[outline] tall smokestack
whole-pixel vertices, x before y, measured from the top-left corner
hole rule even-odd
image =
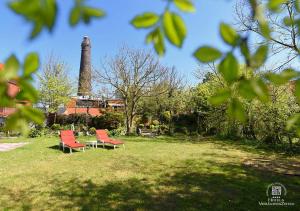
[[[80,70],[79,77],[78,92],[78,96],[90,96],[91,94],[91,44],[90,39],[86,36],[85,35],[81,44],[81,57]]]

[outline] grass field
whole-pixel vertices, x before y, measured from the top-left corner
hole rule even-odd
[[[294,202],[296,206],[286,207],[276,207],[283,210],[299,210],[300,196],[300,177],[293,175],[299,173],[299,156],[291,158],[256,149],[250,146],[238,145],[232,141],[222,141],[210,139],[206,139],[195,142],[183,137],[135,138],[122,138],[126,143],[126,149],[89,149],[85,152],[63,153],[57,147],[58,139],[53,137],[46,138],[5,140],[0,140],[0,142],[31,142],[25,146],[8,152],[0,152],[0,210],[59,210],[63,209],[82,210],[260,210],[259,201],[267,201],[266,188],[270,183],[277,182],[284,184],[287,190],[285,201]],[[266,210],[274,210],[274,207],[265,207]],[[81,138],[82,143],[90,138]]]

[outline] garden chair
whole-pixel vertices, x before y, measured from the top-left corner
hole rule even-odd
[[[123,145],[124,150],[125,149],[125,145],[124,142],[120,141],[121,140],[112,139],[109,137],[106,130],[96,130],[96,137],[98,142],[103,145],[103,147],[104,149],[106,144],[111,145],[115,148],[114,149],[119,145]]]
[[[60,139],[59,148],[63,147],[62,148],[64,152],[65,147],[70,149],[70,153],[72,153],[72,149],[76,149],[78,148],[83,150],[84,152],[85,148],[85,145],[80,143],[76,141],[74,134],[72,130],[61,130],[60,133]]]

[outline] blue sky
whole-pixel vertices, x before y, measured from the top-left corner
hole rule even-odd
[[[19,58],[23,59],[28,52],[35,51],[40,54],[42,63],[52,53],[68,64],[70,68],[71,77],[78,77],[79,66],[80,62],[80,45],[82,37],[86,35],[90,37],[92,44],[92,64],[96,68],[101,66],[101,61],[105,56],[114,55],[122,44],[126,44],[131,47],[152,49],[151,45],[146,45],[144,40],[148,30],[136,30],[128,23],[135,15],[147,11],[154,11],[160,13],[164,7],[164,1],[160,0],[87,0],[88,4],[105,10],[107,15],[104,19],[98,20],[93,20],[90,25],[79,24],[76,28],[71,28],[68,24],[68,14],[73,4],[73,0],[59,1],[59,16],[53,33],[44,32],[36,39],[32,41],[27,40],[32,26],[26,22],[20,17],[14,14],[6,7],[4,3],[0,4],[1,18],[0,22],[2,31],[0,42],[0,61],[4,61],[11,53],[15,53]],[[218,26],[221,21],[228,22],[233,22],[233,13],[235,1],[221,0],[196,0],[197,12],[193,14],[182,14],[188,29],[188,34],[182,50],[167,44],[167,54],[160,60],[163,64],[176,67],[186,78],[189,82],[194,83],[197,81],[192,74],[198,67],[196,60],[192,56],[193,51],[199,46],[204,44],[208,44],[223,48],[225,48],[218,34]]]

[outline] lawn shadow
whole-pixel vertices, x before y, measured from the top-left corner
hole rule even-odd
[[[208,171],[199,172],[199,165],[196,160],[187,160],[180,163],[181,168],[176,168],[176,166],[161,172],[160,176],[154,179],[146,176],[143,178],[131,178],[123,180],[104,180],[101,184],[97,183],[91,179],[84,180],[77,178],[66,180],[59,178],[54,178],[49,182],[52,188],[49,193],[38,193],[39,187],[33,187],[27,190],[18,192],[5,189],[4,194],[8,194],[10,200],[17,200],[16,204],[20,204],[29,208],[37,206],[34,203],[34,195],[37,194],[47,195],[47,199],[39,209],[47,209],[105,210],[199,210],[260,210],[263,208],[258,205],[258,201],[267,201],[266,190],[267,186],[274,182],[279,182],[285,185],[288,191],[288,196],[284,199],[289,202],[297,203],[297,195],[300,191],[299,181],[297,177],[290,177],[280,174],[237,164],[220,164],[212,161],[209,163],[212,167],[220,169],[220,173],[212,173]],[[289,207],[289,210],[297,210],[300,206],[297,204],[293,207]],[[288,207],[275,207],[283,210]],[[18,207],[6,207],[12,209]]]
[[[62,148],[59,147],[59,145],[54,145],[47,148],[58,151],[62,151],[61,152],[66,154],[70,154],[70,149],[66,147],[65,146],[65,150],[63,152]],[[72,149],[72,153],[74,153],[83,152],[81,150]]]

